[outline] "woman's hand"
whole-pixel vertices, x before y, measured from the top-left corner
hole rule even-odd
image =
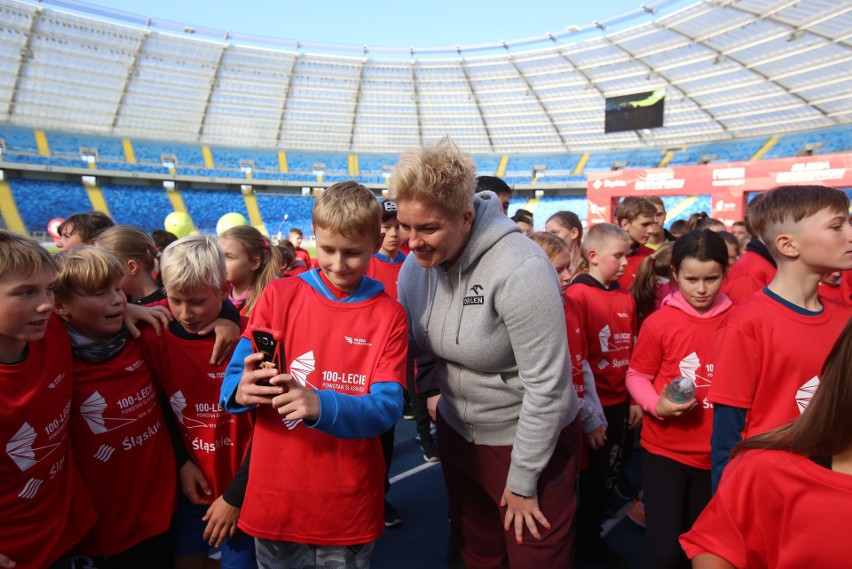
[[[696,399],[693,398],[686,402],[680,404],[672,402],[667,396],[667,385],[661,392],[656,407],[657,416],[661,418],[677,417],[682,415],[691,409],[696,404]]]
[[[301,420],[315,421],[319,416],[320,407],[318,395],[311,389],[307,389],[303,386],[289,374],[280,374],[269,380],[273,385],[284,386],[283,394],[274,397],[271,404],[285,420],[292,421]]]
[[[203,539],[208,542],[208,545],[215,547],[220,547],[225,538],[229,538],[234,536],[236,532],[238,519],[240,514],[240,509],[232,506],[225,501],[223,496],[219,496],[209,507],[203,519],[207,524],[203,534]]]
[[[166,327],[173,318],[169,309],[163,306],[144,307],[132,304],[127,304],[124,316],[124,325],[133,337],[137,338],[141,335],[137,324],[146,323],[152,326],[158,336],[160,336],[162,327]]]
[[[432,422],[437,422],[437,405],[442,395],[438,394],[427,398],[427,410]]]
[[[198,335],[202,336],[212,331],[215,333],[215,340],[209,365],[221,365],[228,362],[241,336],[240,326],[233,321],[222,318],[218,318],[203,329],[199,330]]]
[[[547,530],[551,530],[551,526],[539,507],[537,495],[530,497],[524,497],[513,494],[509,489],[505,487],[500,503],[501,507],[507,507],[504,524],[505,531],[509,532],[513,526],[517,544],[523,543],[523,529],[525,525],[533,537],[537,540],[542,540],[537,523]]]
[[[281,386],[262,385],[258,382],[268,382],[279,373],[276,368],[256,369],[265,356],[261,353],[252,353],[244,359],[244,370],[236,391],[234,398],[237,403],[243,406],[262,404],[271,404],[274,397],[285,392]]]

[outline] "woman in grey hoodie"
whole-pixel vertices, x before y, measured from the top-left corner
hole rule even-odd
[[[575,503],[574,488],[577,471],[580,430],[575,421],[579,404],[571,385],[563,308],[557,276],[545,253],[504,216],[497,197],[489,191],[475,196],[475,164],[446,137],[433,146],[404,153],[392,175],[389,187],[397,200],[399,225],[410,232],[410,253],[399,275],[399,296],[409,318],[411,339],[420,351],[435,360],[434,375],[440,395],[428,392],[431,413],[437,408],[438,446],[449,497],[453,536],[469,569],[480,567],[570,567],[572,562]]]

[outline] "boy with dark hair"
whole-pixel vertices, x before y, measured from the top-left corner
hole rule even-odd
[[[644,258],[654,253],[654,250],[646,246],[651,235],[652,229],[655,224],[655,217],[657,210],[653,203],[644,198],[638,197],[626,197],[618,204],[615,214],[616,224],[627,232],[630,240],[630,246],[627,257],[627,266],[618,281],[620,286],[627,290],[635,279],[639,266]]]
[[[678,219],[671,223],[669,232],[675,240],[676,239],[686,233],[686,220]]]
[[[68,336],[60,321],[52,316],[54,308],[54,288],[57,266],[51,255],[35,241],[0,229],[0,391],[4,408],[0,420],[0,440],[4,441],[6,450],[0,459],[0,510],[3,514],[0,524],[0,566],[27,569],[60,566],[68,567],[70,562],[66,554],[94,524],[96,515],[88,491],[82,481],[70,449],[68,430],[72,393],[72,362]]]
[[[57,232],[60,238],[56,246],[61,249],[69,249],[74,246],[80,244],[91,244],[98,235],[105,230],[115,225],[113,221],[107,214],[97,211],[74,214],[61,223],[57,228]]]
[[[309,269],[311,266],[311,258],[309,252],[305,249],[300,247],[303,239],[303,233],[301,229],[297,227],[293,227],[289,230],[288,239],[294,246],[296,259],[301,260]]]
[[[601,448],[588,448],[588,468],[580,474],[580,503],[578,511],[578,547],[588,556],[613,566],[625,566],[626,560],[607,545],[600,534],[604,511],[608,504],[608,495],[622,471],[633,440],[631,430],[641,422],[641,410],[638,405],[631,405],[626,385],[626,374],[631,356],[636,328],[634,299],[627,289],[621,287],[618,281],[627,267],[631,239],[626,231],[614,224],[598,224],[589,229],[582,244],[583,255],[589,266],[588,273],[578,275],[566,291],[566,311],[576,312],[576,318],[586,335],[587,362],[594,375],[597,392],[607,421],[606,440]]]
[[[747,205],[744,224],[747,229],[747,233],[752,235],[745,247],[745,251],[740,257],[728,273],[724,282],[722,292],[736,304],[742,303],[771,282],[776,275],[777,263],[759,234],[755,230],[750,220],[754,212],[760,210],[760,202],[766,194],[761,194],[755,198]]]
[[[381,225],[383,241],[379,251],[375,253],[371,259],[366,275],[382,283],[385,288],[385,292],[394,299],[398,299],[397,285],[399,273],[406,256],[399,249],[401,244],[399,224],[397,220],[397,208],[396,201],[388,199],[381,203],[382,212]],[[388,478],[392,459],[395,434],[395,425],[381,435],[386,471],[386,492],[391,487]],[[394,527],[401,524],[402,520],[397,510],[389,501],[385,499],[385,527]],[[404,413],[411,417],[412,410],[409,400],[414,398],[412,362],[409,358],[406,386],[409,391],[404,406]],[[429,431],[428,414],[424,401],[419,403],[421,414],[418,428],[425,419],[427,435]]]
[[[87,566],[110,569],[165,566],[171,562],[169,530],[175,499],[176,477],[175,459],[151,371],[143,358],[138,342],[130,335],[122,322],[128,301],[118,285],[124,274],[124,264],[111,253],[93,246],[80,245],[58,256],[60,270],[55,284],[56,310],[69,333],[74,361],[73,397],[70,412],[70,432],[74,456],[95,503],[98,519],[94,528],[74,549],[79,561]]]
[[[146,359],[160,381],[174,416],[189,458],[199,467],[211,492],[204,504],[196,504],[181,496],[172,530],[178,563],[181,568],[205,567],[209,543],[221,548],[222,565],[231,569],[256,567],[253,539],[235,530],[245,490],[245,480],[236,477],[251,441],[252,425],[249,415],[236,416],[223,411],[217,402],[226,364],[210,364],[210,353],[215,337],[197,334],[218,318],[228,293],[224,255],[211,235],[193,235],[181,239],[168,246],[161,255],[161,269],[169,308],[174,318],[161,338],[149,328],[143,331],[141,346]]]
[[[374,543],[384,528],[383,512],[385,471],[379,435],[394,425],[401,415],[408,329],[405,314],[399,303],[384,293],[382,284],[365,276],[372,256],[381,246],[381,208],[372,192],[352,181],[333,185],[315,199],[313,213],[319,268],[293,278],[276,280],[265,289],[252,313],[249,328],[264,327],[278,336],[282,369],[256,369],[263,355],[253,354],[248,336],[244,335],[226,372],[219,401],[232,413],[257,408],[248,485],[238,527],[255,537],[259,567],[312,567],[320,557],[335,560],[342,566],[368,567]]]
[[[507,216],[511,198],[513,194],[513,190],[505,181],[498,177],[494,176],[480,176],[476,178],[476,192],[490,191],[495,193],[500,201],[504,214]]]
[[[750,207],[749,224],[763,240],[778,267],[776,275],[768,285],[741,304],[720,327],[716,344],[716,368],[708,399],[714,404],[714,421],[712,441],[713,482],[715,487],[732,449],[741,439],[765,432],[797,418],[806,407],[818,386],[820,369],[831,347],[852,313],[852,308],[820,297],[818,293],[819,282],[825,273],[852,269],[852,227],[849,222],[849,199],[842,191],[821,186],[782,186],[769,192]]]

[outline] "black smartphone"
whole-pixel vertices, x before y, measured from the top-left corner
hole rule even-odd
[[[254,346],[254,352],[263,354],[263,359],[258,363],[258,368],[277,368],[280,374],[284,372],[283,364],[284,360],[283,345],[280,331],[260,327],[252,328],[252,338]],[[270,385],[268,381],[260,381],[259,385]]]

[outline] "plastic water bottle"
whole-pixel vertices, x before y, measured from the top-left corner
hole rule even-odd
[[[667,389],[667,398],[674,403],[680,404],[688,402],[695,397],[695,384],[691,379],[683,377],[677,377],[672,380]]]

